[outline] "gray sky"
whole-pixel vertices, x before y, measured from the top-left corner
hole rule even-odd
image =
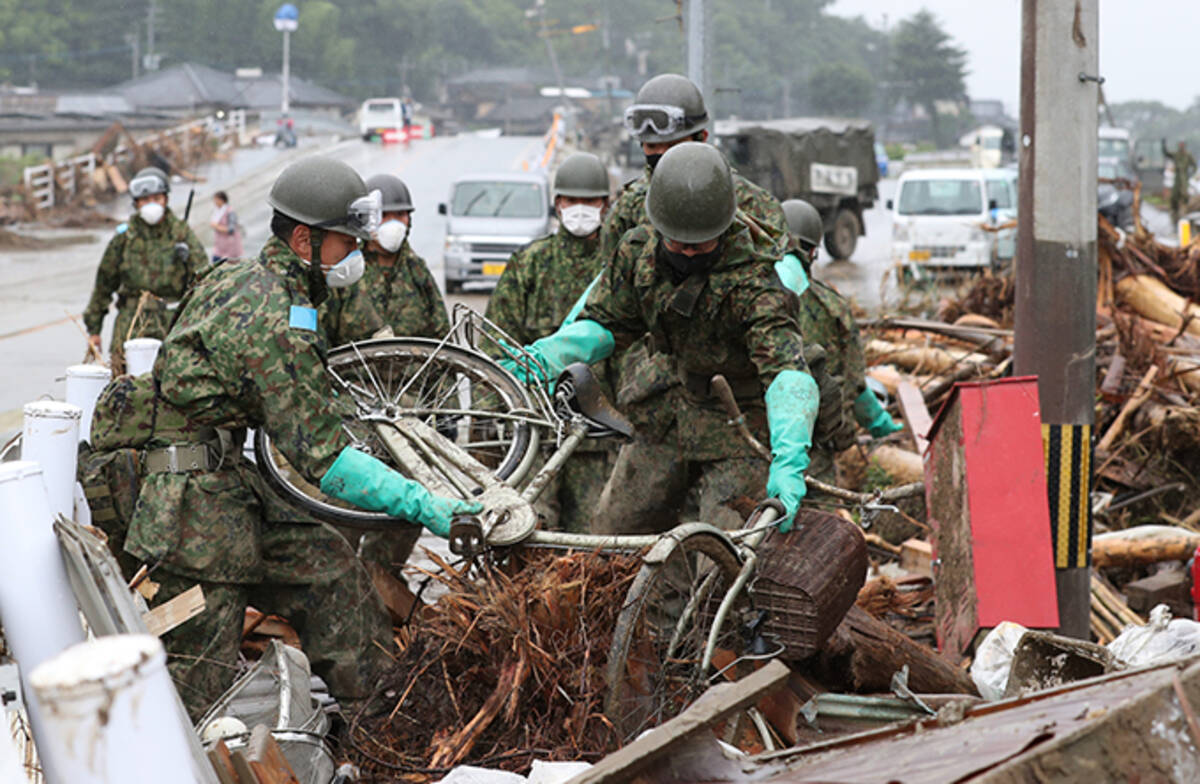
[[[1179,109],[1186,108],[1200,92],[1200,80],[1195,79],[1195,61],[1200,51],[1200,0],[1100,0],[1100,70],[1105,79],[1104,90],[1108,101],[1157,100]],[[889,26],[925,7],[935,14],[952,38],[969,53],[967,87],[971,98],[1003,100],[1010,114],[1015,115],[1019,96],[1020,28],[1021,0],[836,0],[827,10],[841,16],[864,16],[874,27],[881,27],[886,13]]]

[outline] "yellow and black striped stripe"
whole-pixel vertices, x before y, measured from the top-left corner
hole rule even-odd
[[[1054,539],[1056,569],[1082,568],[1090,565],[1091,512],[1090,493],[1092,450],[1090,425],[1061,425],[1043,424],[1042,429],[1051,529]]]

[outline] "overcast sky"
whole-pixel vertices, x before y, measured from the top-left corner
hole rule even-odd
[[[1200,56],[1200,0],[1100,0],[1100,70],[1105,79],[1105,97],[1113,103],[1131,100],[1157,100],[1183,110],[1200,91],[1196,63]],[[1020,32],[1021,0],[835,0],[828,12],[843,16],[864,16],[872,26],[881,27],[886,13],[889,28],[924,7],[933,12],[953,39],[969,53],[967,84],[968,95],[976,99],[998,98],[1004,101],[1009,113],[1015,116],[1019,94]]]

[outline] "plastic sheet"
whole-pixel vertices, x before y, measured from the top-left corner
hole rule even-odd
[[[1010,673],[1016,648],[1027,629],[1021,625],[1014,622],[1005,621],[991,630],[980,644],[970,670],[971,677],[983,698],[989,701],[1002,699]]]
[[[1122,665],[1129,667],[1139,667],[1162,664],[1180,660],[1200,654],[1200,623],[1186,619],[1173,619],[1167,605],[1159,604],[1150,612],[1150,623],[1146,626],[1137,626],[1127,629],[1106,647]]]

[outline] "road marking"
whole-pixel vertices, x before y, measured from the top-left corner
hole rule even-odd
[[[59,325],[81,317],[82,314],[73,314],[53,321],[7,333],[0,334],[0,340],[12,338],[21,336],[39,331],[43,329]]]

